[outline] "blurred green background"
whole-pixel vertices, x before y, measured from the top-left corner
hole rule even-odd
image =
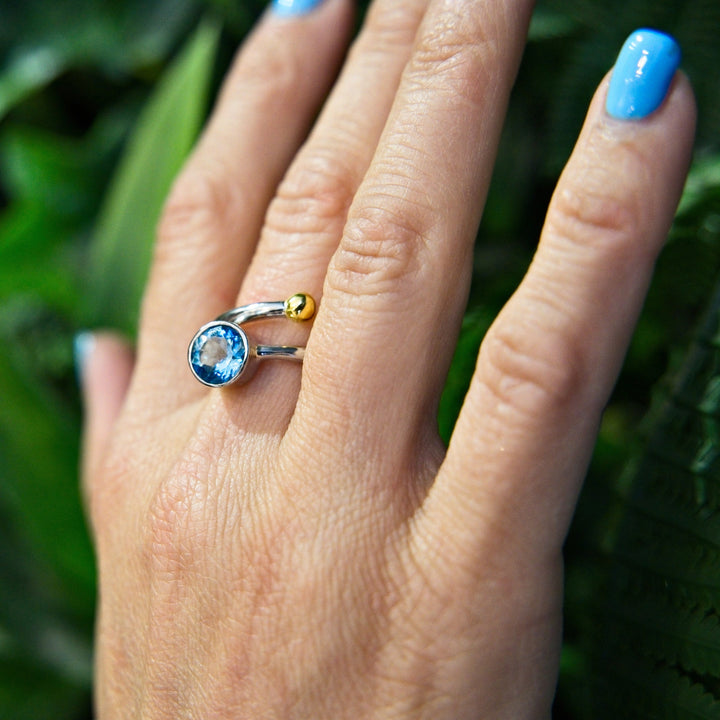
[[[72,338],[81,329],[114,326],[132,338],[155,225],[164,195],[192,145],[235,48],[263,8],[256,0],[1,1],[0,19],[0,720],[85,720],[91,717],[92,628],[95,596],[93,558],[81,510],[77,477],[80,406],[72,359]],[[541,0],[534,15],[526,54],[514,92],[490,196],[477,243],[471,301],[441,409],[439,424],[446,437],[452,427],[482,335],[527,268],[554,182],[573,145],[590,97],[630,30],[647,25],[669,31],[680,40],[701,110],[696,155],[683,201],[613,399],[607,408],[595,456],[567,546],[566,638],[554,717],[559,719],[610,718],[720,718],[720,312],[717,285],[720,262],[720,4],[715,0],[577,0]]]

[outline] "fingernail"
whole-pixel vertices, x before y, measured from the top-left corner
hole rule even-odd
[[[618,57],[612,74],[606,102],[606,110],[612,116],[619,119],[641,119],[648,116],[660,106],[667,94],[670,84],[679,65],[681,54],[678,43],[668,35],[651,29],[639,29],[628,37]]]
[[[272,8],[275,15],[283,17],[292,17],[304,15],[309,13],[317,7],[323,0],[273,0]]]
[[[95,337],[93,333],[87,331],[83,331],[75,335],[73,342],[73,346],[75,371],[78,384],[82,387],[85,368],[88,360],[94,348],[95,342]]]

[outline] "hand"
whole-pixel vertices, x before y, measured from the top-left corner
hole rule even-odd
[[[601,83],[576,148],[560,180],[532,267],[486,336],[466,401],[447,451],[436,435],[435,412],[466,300],[473,244],[510,89],[521,55],[532,3],[525,1],[377,0],[306,143],[302,142],[343,58],[352,20],[349,0],[327,0],[306,14],[268,12],[238,56],[210,123],[167,203],[142,316],[137,362],[116,339],[99,335],[83,369],[87,416],[84,477],[99,563],[100,603],[97,642],[98,718],[387,719],[548,718],[556,679],[561,630],[562,546],[600,420],[679,196],[691,150],[694,116],[691,90],[682,74],[660,88],[656,110],[637,122],[612,117],[605,109],[608,79]],[[304,365],[266,363],[248,384],[210,391],[192,379],[185,362],[187,343],[198,327],[234,305],[286,297],[307,290],[322,301],[312,328],[276,322],[251,327],[264,342],[308,344]]]

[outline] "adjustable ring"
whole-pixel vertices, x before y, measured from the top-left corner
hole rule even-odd
[[[252,345],[241,324],[276,317],[284,317],[296,321],[308,321],[314,316],[316,304],[311,295],[298,293],[283,301],[259,302],[243,306],[227,311],[200,328],[191,341],[188,350],[188,360],[192,373],[198,381],[210,387],[221,387],[248,377],[246,373],[252,359],[279,358],[302,361],[305,351],[304,347],[288,346]]]

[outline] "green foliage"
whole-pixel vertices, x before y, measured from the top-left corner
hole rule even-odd
[[[610,548],[606,591],[597,609],[599,622],[593,641],[598,689],[594,694],[597,717],[638,718],[720,718],[720,286],[719,282],[705,319],[682,363],[662,385],[647,419],[645,441],[628,465],[619,487],[624,490],[618,509],[619,521],[608,542]],[[720,195],[720,185],[706,185],[693,178],[686,203],[685,212],[705,207],[709,198],[710,215],[702,226],[717,224]],[[714,226],[714,245],[720,247],[720,228]],[[702,166],[697,172],[708,176],[708,166]],[[720,168],[720,158],[715,158],[714,169]]]
[[[80,328],[107,324],[133,336],[157,218],[171,179],[183,162],[206,111],[209,90],[216,85],[236,45],[262,9],[261,0],[113,0],[109,2],[24,0],[0,5],[0,272],[0,613],[0,719],[77,720],[88,717],[95,574],[76,481],[80,411],[72,364],[71,337]],[[697,160],[613,401],[608,408],[588,482],[567,547],[567,629],[556,718],[720,718],[720,519],[720,438],[720,353],[718,299],[713,300],[703,329],[687,353],[688,329],[713,294],[720,268],[720,88],[709,68],[720,67],[720,6],[716,0],[577,0],[540,0],[533,19],[526,57],[518,77],[476,251],[470,305],[439,413],[440,432],[448,438],[473,370],[477,349],[490,322],[523,275],[532,254],[554,178],[571,149],[590,96],[630,29],[648,24],[675,33],[685,50],[684,67],[693,81],[701,110]],[[667,370],[641,434],[635,431],[654,384]]]
[[[0,134],[0,165],[7,204],[0,218],[0,409],[0,718],[11,720],[88,717],[95,590],[94,563],[82,513],[77,480],[79,409],[72,366],[71,337],[77,329],[99,321],[130,331],[134,327],[141,282],[146,271],[154,227],[164,195],[195,138],[204,117],[218,38],[216,23],[201,24],[172,63],[171,48],[183,38],[182,27],[192,13],[191,3],[109,3],[103,12],[82,12],[85,3],[62,3],[56,6],[33,2],[0,11],[25,15],[25,34],[9,54],[5,72],[0,75],[0,114],[8,113]],[[71,67],[89,64],[115,84],[119,73],[148,72],[158,62],[157,78],[148,83],[125,76],[120,84],[130,86],[123,103],[106,105],[104,92],[86,130],[77,136],[63,129],[74,124],[52,108],[38,123],[37,106],[53,106],[53,94],[72,77]],[[30,57],[54,57],[53,72],[18,73]],[[72,44],[67,36],[68,23],[51,24],[61,5],[78,19]],[[102,192],[122,143],[127,144],[108,192]],[[152,91],[137,121],[137,91]],[[93,311],[104,302],[107,316]],[[89,237],[92,261],[86,261]],[[86,283],[88,274],[100,284]],[[41,92],[41,84],[56,81]]]
[[[626,36],[635,28],[652,27],[671,33],[677,38],[683,50],[682,68],[691,78],[700,109],[698,128],[698,147],[718,144],[717,129],[720,125],[720,95],[714,73],[707,70],[716,67],[720,55],[717,34],[720,23],[720,3],[714,0],[575,0],[571,3],[560,0],[546,0],[539,5],[544,12],[565,18],[574,25],[557,42],[563,62],[557,66],[553,89],[546,112],[549,120],[547,154],[548,168],[557,171],[562,165],[583,118],[587,102],[598,81],[608,70]],[[548,85],[539,78],[538,87],[545,91]],[[553,52],[559,49],[546,43],[545,49]]]
[[[131,334],[135,329],[141,298],[149,267],[156,226],[162,205],[185,157],[190,150],[204,118],[211,68],[217,45],[217,29],[208,23],[200,27],[184,52],[160,83],[139,119],[134,133],[109,187],[107,199],[100,213],[95,234],[90,272],[91,289],[88,300],[93,313],[89,323],[118,328]]]
[[[123,74],[164,60],[181,31],[197,12],[197,4],[189,0],[156,0],[150,3],[139,0],[114,0],[100,4],[89,0],[57,0],[51,3],[40,0],[23,0],[22,3],[3,3],[0,7],[0,47],[4,55],[4,70],[0,78],[0,118],[30,96],[73,67],[91,65],[111,74]]]

